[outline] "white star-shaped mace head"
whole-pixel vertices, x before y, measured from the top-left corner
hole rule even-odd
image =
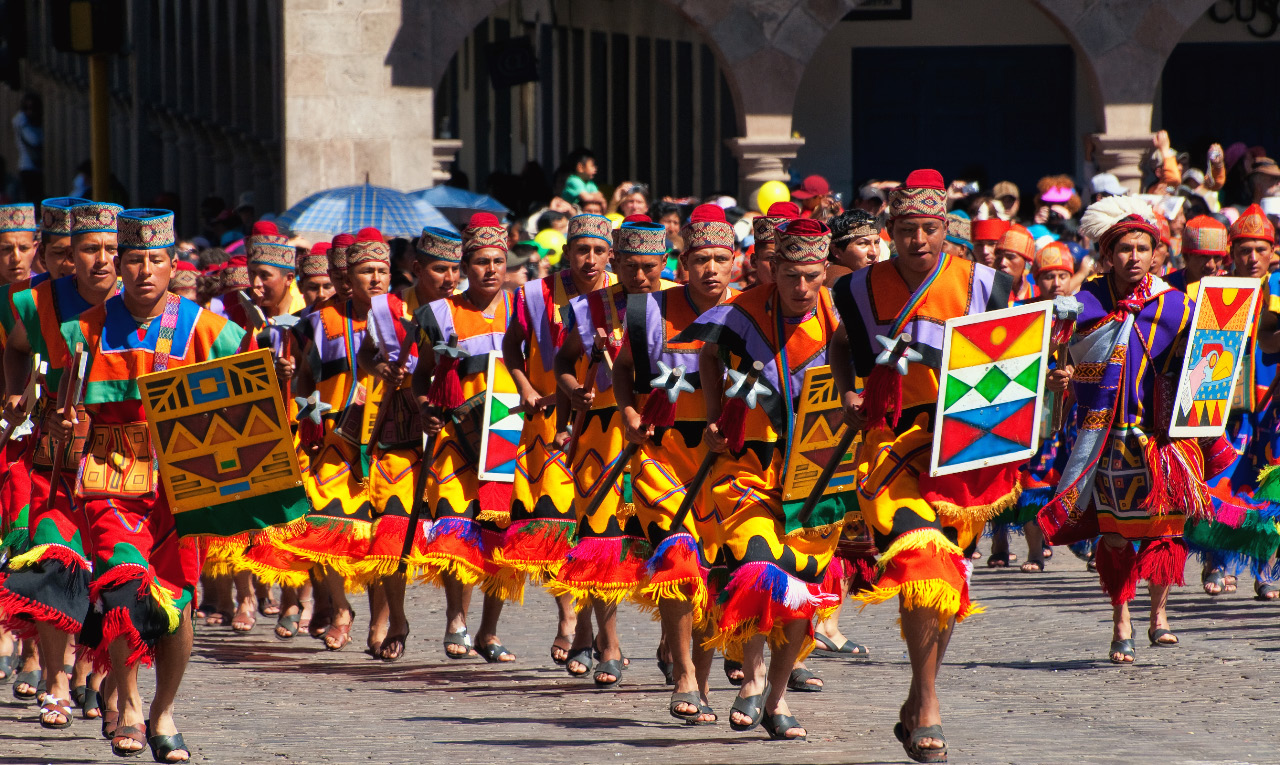
[[[664,390],[670,402],[675,403],[681,392],[694,392],[694,388],[686,378],[687,368],[682,364],[673,369],[660,359],[658,363],[660,374],[651,380],[650,385],[655,390]]]
[[[320,400],[320,393],[314,390],[308,398],[297,397],[294,399],[299,410],[297,416],[298,423],[309,418],[315,425],[321,425],[324,414],[332,409],[331,405]]]
[[[1062,295],[1054,298],[1053,305],[1053,313],[1055,318],[1059,320],[1070,321],[1075,321],[1078,317],[1084,305],[1072,295]]]
[[[729,368],[728,373],[731,383],[726,393],[727,397],[742,399],[750,409],[755,409],[760,398],[766,398],[772,395],[772,391],[758,379],[758,375],[754,376],[749,373],[740,372]]]
[[[884,350],[876,357],[876,364],[895,367],[899,374],[904,376],[908,373],[909,363],[922,361],[923,357],[919,352],[909,346],[913,338],[908,332],[904,332],[892,339],[882,335],[877,335],[876,339],[882,346]]]

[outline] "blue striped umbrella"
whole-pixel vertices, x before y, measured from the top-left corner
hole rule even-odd
[[[448,186],[436,186],[409,192],[410,196],[423,200],[431,204],[460,229],[465,227],[471,216],[477,212],[489,212],[501,219],[510,212],[504,205],[492,197],[464,189]]]
[[[295,205],[277,219],[277,224],[300,235],[317,238],[330,238],[340,233],[354,233],[363,228],[370,227],[376,228],[386,237],[417,238],[425,226],[434,226],[457,231],[444,215],[428,202],[394,189],[366,184],[334,188],[312,194]]]

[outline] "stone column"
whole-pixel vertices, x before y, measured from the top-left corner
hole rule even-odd
[[[789,183],[789,165],[795,158],[804,141],[784,134],[773,136],[750,135],[727,140],[728,146],[738,161],[739,173],[739,203],[744,205],[751,194],[765,182],[773,180]]]
[[[446,183],[451,177],[451,168],[457,157],[463,145],[463,141],[459,139],[449,139],[435,138],[433,142],[433,162],[431,174],[432,186]]]
[[[1133,193],[1142,193],[1143,162],[1153,149],[1151,123],[1153,107],[1151,101],[1144,102],[1103,105],[1105,133],[1092,134],[1093,158],[1100,171],[1114,174],[1121,183]]]

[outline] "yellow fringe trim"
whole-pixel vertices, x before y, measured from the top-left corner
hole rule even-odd
[[[44,544],[32,548],[26,552],[9,560],[8,567],[11,571],[15,571],[23,569],[33,565],[38,562],[45,551],[54,545]]]
[[[169,590],[154,580],[150,585],[150,594],[165,613],[168,620],[167,634],[172,634],[176,632],[181,622],[181,613],[176,606],[175,599]]]
[[[884,570],[892,559],[902,552],[910,550],[921,550],[931,546],[936,547],[941,552],[959,556],[963,556],[963,551],[956,545],[948,540],[939,529],[927,528],[921,528],[905,533],[892,543],[878,558],[877,565],[880,570]]]
[[[843,519],[834,523],[816,527],[810,527],[798,529],[784,535],[782,540],[811,539],[821,539],[829,537],[832,533],[841,531],[845,525],[845,521]]]
[[[525,579],[523,575],[513,569],[501,569],[498,574],[484,577],[480,584],[482,591],[487,595],[498,598],[505,602],[512,602],[523,605],[524,599]]]
[[[704,641],[703,647],[709,649],[719,649],[728,659],[740,661],[746,644],[758,635],[764,634],[768,644],[773,650],[778,650],[785,646],[787,639],[783,623],[779,622],[767,633],[761,633],[758,628],[758,620],[752,619],[740,623],[729,630],[717,629],[715,634]],[[805,641],[797,661],[801,661],[815,648],[815,641],[810,639]]]
[[[634,585],[613,586],[599,585],[570,585],[554,579],[543,586],[553,597],[560,597],[566,595],[571,596],[574,600],[574,610],[579,613],[593,603],[598,603],[615,606],[628,599],[639,603]]]
[[[660,621],[659,603],[664,600],[692,603],[692,620],[695,629],[704,626],[707,615],[708,591],[699,579],[687,579],[648,584],[641,588],[635,598],[640,609],[650,614],[655,621]],[[686,592],[686,588],[692,588],[695,593],[691,596]]]
[[[1021,484],[1015,484],[1014,488],[1007,494],[989,505],[964,507],[945,502],[931,502],[930,504],[940,517],[953,520],[986,522],[1015,505],[1022,491]]]
[[[288,539],[308,529],[307,517],[303,516],[285,524],[270,526],[252,533],[250,537],[253,544],[271,544],[277,541]]]
[[[945,632],[949,627],[949,621],[954,616],[958,624],[970,616],[982,613],[986,610],[976,603],[971,602],[969,607],[964,613],[960,613],[960,593],[947,582],[939,579],[906,582],[899,586],[890,588],[875,587],[871,590],[850,596],[853,600],[861,602],[859,611],[869,605],[883,602],[895,596],[901,597],[900,610],[930,609],[938,612],[939,632]]]
[[[500,547],[492,552],[493,561],[496,565],[517,570],[526,576],[528,581],[536,585],[544,585],[555,577],[566,562],[562,559],[554,561],[514,561],[505,557]]]
[[[262,565],[246,559],[246,568],[261,581],[270,585],[278,585],[284,587],[300,588],[310,582],[310,571],[285,571]]]
[[[480,510],[474,519],[478,522],[492,522],[501,523],[510,521],[510,514],[509,510]]]
[[[465,585],[475,585],[483,575],[483,571],[478,571],[468,563],[454,556],[438,554],[424,556],[420,581],[438,586],[443,586],[445,576],[449,576]]]

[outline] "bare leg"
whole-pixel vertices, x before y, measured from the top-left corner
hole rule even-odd
[[[68,677],[62,670],[67,650],[70,644],[70,635],[44,622],[38,622],[36,626],[42,666],[47,693],[60,701],[70,702],[71,697]],[[62,724],[66,722],[66,718],[58,712],[50,712],[41,716],[42,720],[49,724]]]
[[[569,650],[573,644],[573,636],[576,629],[577,617],[574,611],[572,596],[562,595],[555,598],[558,611],[558,625],[557,634],[552,643],[551,650],[553,660],[562,663],[568,658]]]
[[[692,654],[692,602],[665,598],[659,600],[658,605],[661,620],[663,640],[671,663],[676,693],[686,693],[698,690]],[[687,702],[677,705],[677,711],[688,716],[697,713],[699,707]],[[663,649],[659,647],[660,657]]]
[[[149,718],[152,735],[172,735],[178,732],[173,716],[174,703],[191,654],[193,637],[190,619],[187,611],[177,632],[157,640],[155,661],[156,677],[155,693],[150,708]],[[184,750],[177,750],[169,754],[168,762],[182,762],[190,759],[190,753]]]
[[[325,587],[332,605],[332,623],[329,630],[325,634],[324,641],[327,647],[333,649],[339,648],[349,642],[349,632],[343,633],[342,628],[349,630],[354,618],[354,614],[345,592],[345,583],[343,577],[336,572],[328,571],[325,578]]]
[[[1157,629],[1170,629],[1166,608],[1172,585],[1166,584],[1162,585],[1148,584],[1150,596],[1150,625],[1149,634]],[[1175,645],[1178,641],[1176,636],[1170,634],[1161,636],[1158,642],[1164,645]]]
[[[131,653],[127,640],[122,637],[111,642],[109,649],[112,667],[112,675],[117,684],[117,699],[120,727],[130,726],[141,730],[145,728],[145,719],[138,687],[138,663],[128,667],[126,663]],[[139,751],[147,745],[142,742],[117,736],[113,741],[113,746],[124,751]]]
[[[746,699],[764,693],[767,680],[764,658],[765,644],[765,637],[757,634],[744,645],[742,659],[743,681],[738,693],[738,698]],[[731,721],[743,725],[749,724],[751,720],[738,711],[731,711]],[[787,670],[789,676],[790,665]],[[785,689],[785,680],[783,685]]]
[[[912,678],[909,694],[901,712],[903,725],[909,731],[921,727],[941,724],[940,706],[936,693],[936,679],[955,626],[954,616],[946,625],[940,625],[937,611],[925,607],[910,610],[900,609],[902,629],[905,638],[912,667]],[[925,737],[918,742],[919,749],[943,749],[946,742]]]
[[[301,606],[298,599],[298,592],[297,588],[286,586],[281,586],[281,612],[280,617],[282,617],[300,614]],[[291,637],[288,630],[284,627],[280,625],[279,620],[275,629],[277,636],[284,638]]]
[[[583,649],[589,650],[593,644],[594,638],[592,619],[593,605],[587,602],[582,609],[575,614],[575,622],[574,635],[570,654]],[[571,674],[582,675],[590,670],[587,666],[575,660],[570,660],[565,667]]]
[[[404,604],[406,588],[406,582],[404,574],[391,574],[383,579],[381,589],[383,593],[389,623],[386,636],[378,648],[378,653],[381,658],[388,660],[398,659],[404,654],[409,628]]]
[[[390,614],[385,591],[383,586],[385,579],[370,584],[367,592],[370,610],[369,625],[367,640],[367,645],[370,653],[375,654],[379,651],[386,636]]]
[[[848,639],[842,632],[839,625],[839,621],[843,608],[844,599],[843,593],[848,591],[849,583],[849,577],[841,581],[841,597],[840,602],[828,617],[816,623],[815,631],[828,639],[838,647],[843,646]]]
[[[616,605],[603,603],[596,601],[592,603],[599,631],[596,640],[596,646],[600,653],[601,661],[622,660],[622,652],[616,624],[617,609]],[[618,678],[612,674],[597,672],[594,677],[598,682],[609,683],[615,682]]]
[[[20,641],[21,655],[20,672],[33,672],[41,669],[41,658],[37,639],[25,639]],[[15,690],[25,694],[32,694],[37,693],[37,686],[24,682],[15,684]],[[57,653],[57,662],[61,661],[62,653]],[[60,662],[57,666],[57,671],[62,671]]]
[[[500,643],[497,633],[498,622],[503,608],[504,602],[501,598],[486,594],[483,600],[481,625],[476,635],[476,646],[482,646]],[[499,662],[507,662],[516,660],[515,654],[504,652],[498,655]]]
[[[442,578],[446,599],[446,634],[466,632],[466,620],[473,587],[465,584],[446,573]],[[445,651],[452,656],[468,655],[475,653],[468,648],[458,645],[447,645]]]
[[[234,576],[237,604],[232,623],[232,628],[238,632],[249,632],[256,622],[257,606],[257,597],[254,589],[252,572],[246,570],[238,572]]]
[[[1030,573],[1044,570],[1044,538],[1043,533],[1037,521],[1033,519],[1023,526],[1028,549],[1027,560],[1021,566],[1021,571]]]
[[[808,621],[797,619],[787,623],[784,628],[786,642],[783,646],[772,651],[768,668],[769,686],[763,708],[766,714],[790,715],[790,710],[785,698],[788,680],[793,668],[804,666],[797,659],[807,639]],[[799,738],[808,734],[804,727],[795,727],[780,732],[785,738]]]
[[[206,616],[206,626],[223,626],[226,622],[226,615],[235,612],[235,604],[232,592],[232,576],[209,576],[208,581],[208,593],[205,600],[211,604],[212,611]]]

